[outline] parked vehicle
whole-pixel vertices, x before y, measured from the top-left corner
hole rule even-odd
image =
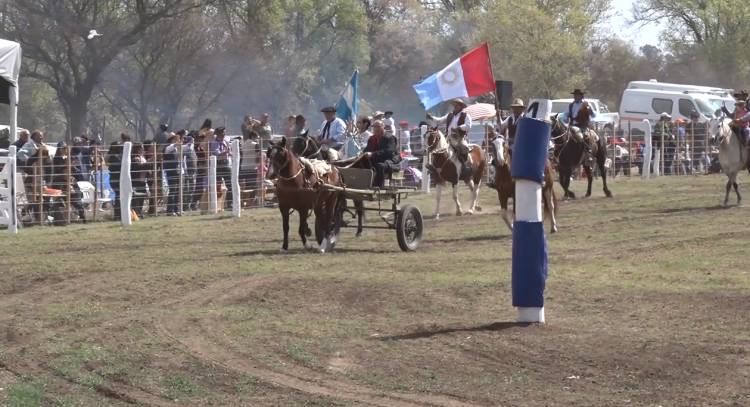
[[[705,86],[659,82],[654,79],[647,81],[632,81],[628,83],[627,89],[643,89],[663,91],[697,93],[714,95],[723,98],[731,98],[734,90],[717,87]]]
[[[545,99],[530,99],[529,106],[537,107],[537,117],[542,119],[549,120],[551,116],[556,114],[567,113],[569,104],[573,102],[573,99],[557,99],[553,100]],[[606,104],[597,99],[592,99],[586,98],[586,100],[596,113],[594,120],[595,124],[603,128],[607,128],[616,130],[619,129],[620,118],[620,114],[616,112],[610,112]]]
[[[700,116],[699,122],[706,122],[715,116],[716,111],[725,105],[733,110],[734,99],[730,96],[721,96],[714,93],[698,93],[691,91],[669,91],[648,89],[630,88],[624,91],[620,105],[620,117],[623,122],[630,121],[631,128],[644,131],[646,126],[642,123],[644,119],[648,119],[652,124],[659,120],[660,115],[666,112],[675,120],[679,118],[689,121],[691,112],[698,112]]]

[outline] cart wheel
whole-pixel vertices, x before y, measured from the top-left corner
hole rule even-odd
[[[414,251],[419,247],[423,234],[423,218],[421,213],[418,208],[412,205],[406,205],[397,213],[396,224],[397,240],[400,248],[405,252]]]

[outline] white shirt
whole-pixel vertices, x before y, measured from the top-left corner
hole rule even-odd
[[[409,130],[401,130],[400,137],[401,152],[402,151],[407,152],[411,152],[410,144],[410,140],[411,136]]]
[[[395,122],[393,118],[392,117],[390,118],[385,118],[382,120],[385,126],[386,130],[391,132],[391,134],[396,135],[396,131]]]
[[[459,126],[458,124],[461,114],[461,113],[457,114],[454,114],[451,122],[448,127],[448,134],[445,136],[451,136],[454,129],[459,128],[467,134],[471,128],[472,118],[468,113],[465,113],[465,120],[463,125]],[[440,117],[434,118],[438,125],[446,124],[448,117],[451,114]]]
[[[332,121],[327,133],[328,134],[323,134],[327,121],[323,121],[319,131],[319,139],[322,140],[330,138],[336,142],[343,142],[345,134],[346,128],[346,123],[340,118],[336,117]]]

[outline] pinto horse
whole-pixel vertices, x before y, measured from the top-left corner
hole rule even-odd
[[[728,204],[730,192],[733,186],[737,199],[737,205],[741,205],[741,197],[737,180],[738,174],[748,166],[748,151],[743,145],[740,139],[741,135],[731,129],[731,119],[725,118],[711,120],[710,131],[719,142],[719,159],[722,170],[726,175],[728,179],[725,187],[726,191],[723,204],[726,208]]]
[[[316,188],[320,183],[341,186],[339,174],[336,168],[332,166],[326,174],[320,175],[315,171],[308,171],[296,155],[287,148],[286,138],[282,138],[279,142],[271,144],[267,152],[269,163],[268,179],[276,179],[276,192],[280,211],[282,216],[283,240],[282,251],[288,251],[289,221],[291,210],[296,210],[300,216],[299,235],[305,248],[312,249],[314,245],[308,244],[307,237],[310,233],[307,224],[307,219],[311,210],[315,213],[315,232],[317,243],[323,247],[324,240],[330,241],[334,240],[332,225],[338,200],[338,194]]]
[[[592,192],[593,172],[592,166],[586,162],[586,155],[585,146],[582,140],[578,140],[571,130],[559,117],[555,114],[552,118],[552,138],[554,145],[554,155],[559,175],[559,181],[565,191],[564,198],[575,199],[575,195],[570,189],[570,183],[574,168],[582,165],[586,174],[588,182],[586,197],[590,197]],[[607,174],[605,167],[607,156],[606,140],[600,138],[591,145],[591,153],[594,158],[603,182],[603,190],[606,196],[611,198],[612,194],[607,185]],[[583,107],[581,111],[588,112]],[[594,134],[593,130],[588,130]]]
[[[469,145],[469,154],[471,165],[471,172],[461,179],[461,164],[458,159],[457,154],[450,145],[447,139],[438,128],[433,128],[428,132],[427,145],[428,161],[431,165],[430,171],[436,185],[436,196],[435,219],[439,219],[440,213],[439,209],[441,199],[442,187],[449,182],[453,188],[453,197],[456,207],[456,216],[464,215],[460,203],[457,185],[460,181],[464,181],[472,193],[471,205],[466,214],[472,214],[476,210],[482,210],[477,205],[482,176],[485,170],[486,162],[485,155],[480,146],[474,145]]]
[[[515,212],[515,183],[511,176],[511,157],[510,148],[506,146],[502,138],[498,137],[490,143],[490,151],[495,158],[493,160],[491,164],[495,169],[495,183],[501,207],[503,220],[511,231],[513,228],[513,219],[509,216],[508,207],[508,200],[514,199],[514,214]],[[558,231],[556,219],[557,209],[557,198],[555,194],[553,173],[551,163],[547,160],[544,171],[544,183],[542,187],[542,202],[545,213],[551,219],[551,233],[555,233]]]

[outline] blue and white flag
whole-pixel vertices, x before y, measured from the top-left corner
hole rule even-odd
[[[349,82],[341,95],[336,107],[336,113],[338,117],[346,121],[356,120],[358,112],[358,84],[359,86],[358,70],[355,70]]]

